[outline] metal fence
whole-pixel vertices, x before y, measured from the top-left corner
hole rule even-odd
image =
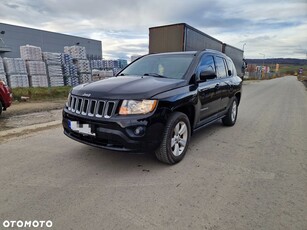
[[[258,80],[265,79],[270,79],[274,78],[279,77],[279,74],[270,72],[268,73],[264,73],[259,71],[257,72],[245,72],[244,78],[247,79],[255,80],[260,79]]]

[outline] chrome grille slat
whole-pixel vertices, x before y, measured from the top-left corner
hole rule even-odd
[[[71,111],[74,112],[75,112],[75,109],[76,97],[72,97]]]
[[[68,100],[68,108],[72,107],[71,106],[72,97],[70,96]]]
[[[107,119],[111,117],[115,114],[117,105],[117,101],[109,101],[93,99],[71,95],[69,99],[67,104],[68,106],[68,110],[72,112],[73,113],[78,114],[84,116],[100,118],[107,118]]]
[[[91,100],[89,104],[88,116],[89,116],[93,117],[95,113],[96,107],[96,102],[98,101],[94,100]]]
[[[82,98],[77,98],[76,109],[75,108],[76,113],[80,114],[83,102]]]
[[[88,107],[89,103],[89,99],[84,99],[83,102],[84,100],[82,107],[81,112],[82,110],[81,114],[83,115],[87,115]]]
[[[112,116],[115,105],[115,103],[110,101],[108,101],[105,109],[104,117],[106,118],[110,118]]]
[[[95,114],[95,117],[102,118],[104,113],[105,101],[98,101],[97,106],[97,110]]]

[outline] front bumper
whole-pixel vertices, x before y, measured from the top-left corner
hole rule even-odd
[[[65,108],[63,109],[63,118],[62,122],[64,130],[64,134],[72,139],[85,144],[101,148],[118,151],[142,151],[142,152],[154,150],[160,145],[162,136],[164,129],[164,121],[157,118],[160,116],[153,115],[149,117],[122,117],[106,119],[98,119],[81,116],[72,113]],[[87,125],[89,126],[91,130],[90,134],[77,131],[71,128],[70,122],[77,122],[80,126]],[[144,131],[137,135],[135,131],[139,126]]]

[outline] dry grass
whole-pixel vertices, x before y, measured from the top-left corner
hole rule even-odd
[[[67,86],[63,87],[41,88],[40,87],[36,88],[16,88],[12,89],[13,93],[13,97],[15,101],[16,100],[20,101],[22,96],[23,97],[29,97],[29,99],[33,101],[38,100],[46,100],[50,101],[51,100],[55,100],[67,98],[69,91],[70,93],[71,87]]]

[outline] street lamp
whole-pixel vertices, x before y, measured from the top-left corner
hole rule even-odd
[[[244,50],[246,43],[244,43],[243,46],[243,59],[245,55],[244,54]]]
[[[5,47],[5,44],[2,38],[0,36],[0,41],[2,42],[4,47]],[[3,35],[5,34],[5,31],[1,31],[0,34]]]

